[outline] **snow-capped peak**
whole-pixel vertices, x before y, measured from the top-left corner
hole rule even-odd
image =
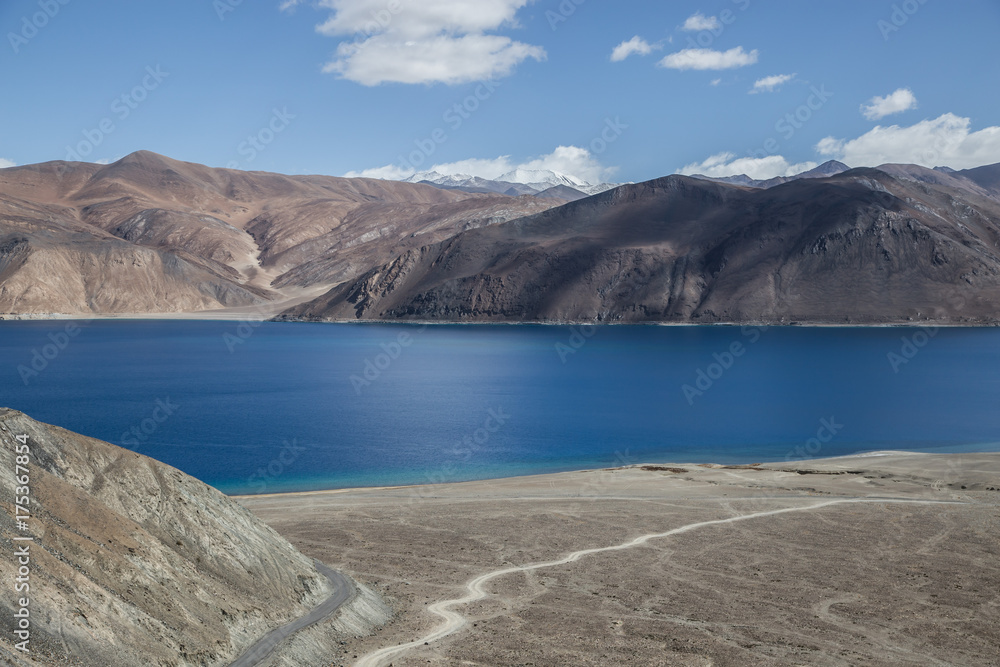
[[[617,184],[602,183],[594,185],[575,177],[549,170],[536,170],[517,168],[506,173],[495,179],[486,179],[466,174],[457,174],[449,175],[434,171],[418,172],[402,181],[410,183],[429,183],[439,187],[467,189],[477,192],[490,191],[507,194],[536,194],[557,186],[565,186],[590,195],[597,194],[612,188]]]
[[[473,179],[472,175],[462,174],[446,175],[436,171],[426,171],[424,172],[419,172],[408,178],[405,178],[403,182],[415,183],[428,182],[440,185],[458,185],[463,184]]]
[[[498,181],[524,184],[535,187],[539,185],[552,187],[561,185],[576,188],[591,186],[587,182],[574,177],[550,170],[537,170],[517,168],[498,177]]]

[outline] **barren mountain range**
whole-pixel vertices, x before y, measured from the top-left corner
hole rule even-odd
[[[768,188],[795,180],[807,178],[820,178],[832,176],[849,170],[848,166],[838,161],[831,160],[811,169],[792,176],[780,176],[767,179],[755,179],[745,174],[722,177],[712,177],[700,174],[693,174],[693,178],[758,188]]]
[[[511,222],[462,233],[436,244],[413,249],[316,299],[288,310],[283,318],[472,321],[863,323],[995,323],[1000,315],[1000,192],[995,165],[958,175],[898,164],[880,169],[854,169],[826,178],[806,178],[763,189],[674,176],[617,189]]]
[[[280,319],[581,322],[943,323],[982,324],[1000,321],[1000,164],[962,171],[893,164],[857,170],[832,162],[796,177],[757,181],[748,178],[710,179],[673,176],[617,188],[578,200],[568,188],[532,196],[469,192],[438,185],[213,169],[140,151],[108,166],[57,162],[0,170],[0,314],[176,313],[253,306]]]
[[[0,170],[0,313],[18,314],[55,313],[82,314],[184,312],[276,303],[351,279],[406,249],[444,240],[463,230],[520,217],[563,203],[561,199],[475,194],[423,185],[368,179],[348,179],[320,176],[293,176],[210,168],[140,151],[109,165],[55,162]]]

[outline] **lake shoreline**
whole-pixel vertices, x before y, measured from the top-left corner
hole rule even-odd
[[[342,487],[338,488],[298,491],[283,491],[255,494],[236,493],[225,495],[239,501],[253,499],[320,496],[400,490],[438,489],[460,485],[486,485],[497,482],[525,482],[539,478],[634,470],[696,468],[727,470],[790,470],[856,460],[866,460],[888,457],[939,457],[973,455],[991,456],[1000,455],[1000,444],[997,449],[970,450],[952,453],[899,450],[880,450],[788,461],[768,461],[748,463],[736,463],[652,461],[621,466],[603,467],[529,473],[476,479],[445,481],[433,483],[422,483]]]
[[[990,329],[1000,327],[1000,320],[980,322],[958,322],[927,320],[860,323],[794,321],[790,322],[751,321],[737,322],[658,322],[528,321],[467,321],[356,319],[322,320],[292,318],[262,317],[257,313],[249,311],[225,312],[211,311],[177,314],[172,313],[80,314],[49,313],[43,314],[0,314],[0,322],[49,321],[116,321],[131,322],[152,321],[258,323],[337,325],[341,324],[358,325],[445,326],[485,326],[596,327],[726,327],[855,329],[916,328]]]

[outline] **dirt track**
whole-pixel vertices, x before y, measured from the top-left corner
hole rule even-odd
[[[415,641],[403,654],[392,653],[391,664],[586,665],[930,665],[989,665],[1000,651],[1000,508],[1000,455],[896,455],[810,462],[789,466],[710,467],[676,464],[407,489],[387,489],[241,500],[309,555],[327,560],[394,599],[401,614],[374,637],[351,640],[332,664],[352,664],[372,652]],[[435,611],[454,614],[461,631],[446,633]],[[946,504],[871,502],[889,497],[902,500],[959,501]],[[632,542],[630,549],[606,549]],[[669,539],[642,538],[670,533]],[[568,557],[586,550],[586,558]]]

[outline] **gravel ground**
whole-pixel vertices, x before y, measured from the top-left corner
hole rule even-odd
[[[571,563],[499,576],[484,584],[486,598],[451,608],[467,623],[455,633],[390,658],[394,665],[997,665],[1000,643],[1000,454],[933,455],[893,453],[882,455],[750,466],[656,465],[435,486],[251,497],[238,499],[305,553],[343,570],[377,590],[396,607],[397,617],[372,636],[349,640],[328,664],[351,664],[376,649],[418,640],[444,623],[426,608],[434,603],[464,597],[469,581],[495,570],[559,559],[577,550],[609,546],[694,523],[850,498],[869,500],[705,526],[626,549],[586,555]],[[940,503],[882,502],[878,499],[948,501]]]

